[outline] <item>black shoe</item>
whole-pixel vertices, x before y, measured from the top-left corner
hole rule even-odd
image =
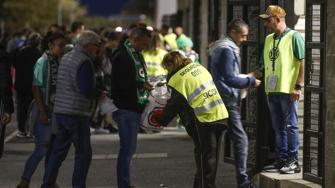
[[[281,174],[289,174],[300,173],[301,171],[301,169],[297,160],[295,159],[289,159],[291,160],[287,160],[287,161],[283,167],[279,170]]]
[[[275,162],[271,164],[264,167],[263,170],[263,171],[268,172],[279,172],[279,171],[286,163],[286,161],[284,160],[276,160]]]
[[[247,182],[249,183],[245,183],[237,187],[240,188],[257,188],[259,187],[255,184],[251,182]]]

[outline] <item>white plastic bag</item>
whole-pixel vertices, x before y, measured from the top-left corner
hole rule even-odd
[[[164,83],[164,85],[157,87],[154,88],[150,93],[149,97],[149,101],[144,111],[141,116],[141,128],[142,128],[146,131],[148,131],[159,132],[163,130],[163,127],[159,125],[159,124],[154,117],[158,116],[157,115],[162,113],[165,106],[170,96],[170,94],[166,85]]]
[[[100,100],[98,105],[99,111],[100,114],[101,112],[101,115],[105,115],[105,119],[107,123],[113,124],[114,122],[112,117],[113,112],[117,111],[118,109],[113,102],[113,100],[107,97],[106,97],[101,100]]]

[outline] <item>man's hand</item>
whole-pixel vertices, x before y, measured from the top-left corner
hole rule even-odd
[[[11,114],[7,113],[3,113],[5,114],[1,117],[1,123],[5,125],[9,123],[11,120]]]
[[[41,111],[39,116],[41,124],[45,125],[49,123],[49,119],[46,113],[46,112]]]
[[[252,76],[258,79],[262,77],[263,75],[261,71],[257,70],[252,72],[251,72],[246,75],[251,76]]]
[[[294,89],[291,94],[291,101],[298,101],[301,95],[301,90]]]
[[[255,83],[255,87],[257,87],[261,85],[261,80],[256,79]]]
[[[145,90],[150,91],[154,88],[153,87],[151,84],[147,83],[145,83],[144,86],[143,86]]]

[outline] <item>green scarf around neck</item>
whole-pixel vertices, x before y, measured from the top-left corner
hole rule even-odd
[[[148,98],[149,94],[147,90],[145,90],[143,86],[146,82],[147,84],[147,75],[144,58],[143,57],[141,53],[136,51],[135,49],[127,39],[124,43],[124,45],[127,50],[128,54],[132,59],[134,62],[135,69],[136,75],[136,81],[139,83],[137,89],[137,103],[142,105],[148,103]]]
[[[51,55],[49,51],[48,51],[44,53],[45,58],[46,58],[48,63],[47,68],[47,80],[45,94],[45,103],[48,111],[51,112],[53,111],[53,108],[56,90],[57,75],[59,63],[57,59]]]

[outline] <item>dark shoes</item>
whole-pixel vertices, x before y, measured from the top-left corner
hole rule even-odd
[[[25,180],[22,179],[18,185],[17,184],[16,188],[29,188],[29,182]]]
[[[301,171],[301,169],[297,160],[295,159],[289,159],[285,164],[279,171],[281,174],[289,174],[300,173]]]
[[[250,182],[243,184],[237,187],[240,188],[257,188],[259,187],[255,184],[251,182]]]
[[[279,171],[286,163],[286,161],[284,160],[276,160],[275,162],[271,164],[264,167],[263,170],[266,172],[279,172]]]
[[[273,164],[265,166],[263,169],[266,172],[278,172],[282,174],[287,174],[300,173],[301,171],[301,169],[297,160],[293,158],[291,158],[287,160],[278,160],[273,163]]]

